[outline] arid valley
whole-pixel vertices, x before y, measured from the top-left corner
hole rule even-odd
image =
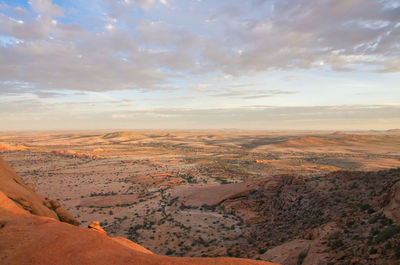
[[[31,183],[37,193],[58,201],[85,227],[97,220],[109,235],[125,237],[156,253],[171,256],[196,257],[212,257],[229,256],[264,260],[284,264],[362,264],[394,264],[400,260],[400,230],[392,223],[400,221],[400,210],[394,206],[396,195],[395,184],[400,178],[400,130],[347,132],[333,131],[284,131],[194,130],[189,131],[169,130],[138,130],[130,131],[3,132],[0,136],[0,155],[15,170],[25,183]]]
[[[103,0],[0,0],[0,265],[400,265],[400,0],[395,0]]]

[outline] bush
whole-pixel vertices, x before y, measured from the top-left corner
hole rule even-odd
[[[396,235],[396,234],[400,233],[400,226],[398,225],[391,225],[383,230],[379,233],[376,240],[380,243],[380,242],[384,242]]]
[[[376,254],[377,253],[377,249],[376,249],[372,247],[369,252],[369,254]]]
[[[259,248],[258,251],[259,254],[264,254],[266,251],[266,249]]]
[[[392,244],[393,243],[389,242],[385,245],[385,249],[391,249],[392,248]]]
[[[369,210],[373,210],[371,206],[372,205],[367,204],[363,204],[362,203],[358,204],[358,207],[363,211]]]
[[[381,230],[377,229],[372,228],[370,231],[370,234],[373,236],[377,235],[381,232],[379,231]]]
[[[298,256],[297,265],[301,265],[303,262],[307,255],[307,253],[303,252],[301,252]]]
[[[397,245],[395,248],[395,254],[396,258],[400,258],[400,245]]]
[[[344,245],[343,241],[338,239],[339,240],[336,240],[331,243],[331,247],[332,249],[336,249],[343,246]]]
[[[369,224],[375,224],[380,218],[380,216],[375,216],[369,220]]]
[[[353,220],[349,220],[346,222],[346,226],[350,228],[355,224],[355,221]]]

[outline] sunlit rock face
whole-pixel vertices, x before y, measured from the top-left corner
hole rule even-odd
[[[116,265],[143,264],[196,264],[247,265],[258,264],[273,265],[268,262],[229,258],[176,258],[157,255],[132,241],[120,237],[112,238],[107,235],[98,222],[94,222],[89,225],[89,229],[78,227],[58,220],[67,219],[74,224],[73,217],[65,210],[57,210],[62,208],[58,202],[43,197],[35,193],[33,189],[23,184],[21,180],[13,170],[1,158],[0,165],[0,263],[5,265],[28,264],[52,265],[57,264],[92,264],[107,265],[112,264]]]
[[[35,215],[49,217],[65,222],[75,225],[80,224],[69,212],[62,208],[59,202],[42,196],[35,192],[33,185],[29,184],[24,184],[21,179],[11,167],[0,157],[0,187],[1,191],[23,209]]]

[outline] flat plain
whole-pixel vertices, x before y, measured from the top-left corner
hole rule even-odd
[[[322,176],[331,176],[337,172],[355,172],[387,170],[400,167],[400,134],[399,130],[358,132],[308,131],[257,131],[223,130],[215,131],[138,130],[134,131],[77,131],[55,132],[0,132],[0,154],[16,171],[26,183],[32,183],[38,193],[60,201],[84,226],[95,220],[99,221],[109,235],[126,237],[156,253],[177,256],[236,256],[266,259],[265,252],[288,241],[306,237],[304,233],[312,231],[316,226],[299,227],[293,224],[291,228],[284,228],[278,221],[277,215],[292,214],[292,212],[282,213],[280,207],[270,206],[268,212],[263,205],[284,191],[285,185],[301,181],[300,191],[305,182],[316,183],[316,189],[322,189],[325,182],[319,181]],[[322,214],[319,226],[330,222]],[[332,186],[326,193],[333,194],[336,186]],[[305,211],[314,211],[310,205]]]

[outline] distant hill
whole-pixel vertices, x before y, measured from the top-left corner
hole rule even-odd
[[[398,128],[394,129],[390,129],[385,132],[394,133],[400,133],[400,129],[396,129]]]
[[[332,135],[346,135],[346,133],[342,131],[336,131],[331,134]]]
[[[28,149],[26,146],[20,145],[11,145],[4,143],[0,143],[0,152],[9,151],[24,151]]]
[[[281,141],[275,145],[279,145],[283,147],[296,147],[315,146],[321,146],[328,145],[334,143],[330,140],[328,139],[324,139],[317,137],[311,136],[308,136],[304,137],[300,137],[292,139]]]
[[[113,132],[104,134],[102,137],[104,139],[108,139],[123,140],[127,140],[135,138],[141,138],[145,137],[144,135],[135,133],[130,131],[116,131],[118,132]]]

